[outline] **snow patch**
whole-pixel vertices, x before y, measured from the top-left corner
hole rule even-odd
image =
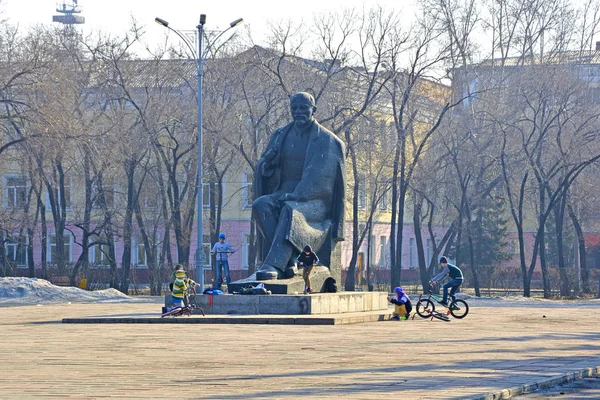
[[[89,291],[73,287],[68,287],[56,286],[44,279],[20,277],[8,277],[4,278],[0,278],[0,306],[19,305],[28,305],[79,302],[120,302],[133,300],[132,298],[115,289],[110,289],[95,291]]]

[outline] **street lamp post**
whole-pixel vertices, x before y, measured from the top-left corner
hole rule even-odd
[[[195,261],[196,271],[196,279],[200,286],[201,292],[204,292],[205,286],[204,277],[205,255],[203,249],[203,170],[202,166],[203,162],[202,143],[203,134],[202,130],[203,112],[202,96],[203,74],[203,64],[204,56],[202,42],[203,44],[204,25],[206,22],[206,15],[201,13],[197,27],[198,35],[198,47],[197,52],[185,37],[178,31],[170,27],[167,21],[160,18],[155,18],[155,22],[165,27],[178,35],[187,46],[196,59],[197,79],[197,111],[198,151],[197,156],[198,160],[197,179],[197,245]],[[242,23],[244,19],[240,18],[230,23],[230,26],[219,34],[212,43],[217,41],[222,35],[230,29]]]

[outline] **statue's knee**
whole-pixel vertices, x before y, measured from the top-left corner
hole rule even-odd
[[[252,204],[252,212],[256,214],[257,213],[259,213],[264,212],[268,210],[268,204],[267,199],[263,196],[255,200]]]

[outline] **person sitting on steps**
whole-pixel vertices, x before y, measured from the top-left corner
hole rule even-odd
[[[395,289],[396,297],[388,297],[388,301],[395,305],[395,310],[393,314],[392,320],[407,320],[409,317],[412,310],[412,305],[409,296],[404,292],[402,287],[396,287]]]

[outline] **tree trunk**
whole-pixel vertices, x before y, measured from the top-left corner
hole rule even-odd
[[[38,199],[38,204],[40,211],[41,237],[41,255],[42,277],[44,279],[48,279],[47,262],[47,239],[48,235],[47,231],[46,208],[44,203],[39,196]]]
[[[427,264],[425,258],[424,248],[422,234],[422,227],[421,218],[422,206],[423,204],[422,199],[418,199],[416,194],[414,195],[413,218],[413,222],[416,246],[417,250],[419,268],[421,283],[424,289],[428,287],[428,285],[430,278],[429,274],[427,270]]]
[[[256,234],[256,227],[254,219],[251,219],[250,226],[250,231],[248,247],[248,276],[252,275],[256,270],[256,255],[257,251]]]
[[[348,145],[347,149],[351,158],[354,182],[352,206],[353,210],[352,228],[352,254],[348,269],[344,287],[346,291],[355,291],[356,279],[355,281],[356,269],[356,265],[358,257],[359,233],[359,228],[358,224],[359,216],[358,204],[360,179],[358,172],[358,167],[356,163],[356,156],[350,140],[350,132],[346,131],[346,141]]]
[[[465,218],[467,226],[467,238],[469,245],[469,262],[471,269],[473,277],[473,284],[475,291],[476,296],[479,297],[481,296],[480,291],[480,285],[479,280],[478,267],[475,263],[475,257],[474,253],[475,251],[473,241],[472,222],[472,213],[469,205],[465,200],[466,212],[466,218]]]
[[[134,181],[135,163],[134,161],[129,160],[126,165],[127,183],[127,201],[123,224],[123,241],[124,245],[121,266],[122,270],[120,286],[119,290],[128,295],[132,258],[132,225],[135,195]]]
[[[589,281],[589,272],[587,266],[587,257],[586,252],[585,239],[581,225],[571,205],[568,206],[568,211],[574,227],[578,240],[579,256],[580,272],[582,284],[582,289],[584,293],[591,293],[591,287]]]
[[[560,280],[560,292],[561,296],[570,296],[571,292],[567,268],[565,261],[564,252],[563,225],[564,227],[564,215],[567,197],[565,193],[559,202],[556,203],[554,207],[554,211],[556,230],[557,251]]]

